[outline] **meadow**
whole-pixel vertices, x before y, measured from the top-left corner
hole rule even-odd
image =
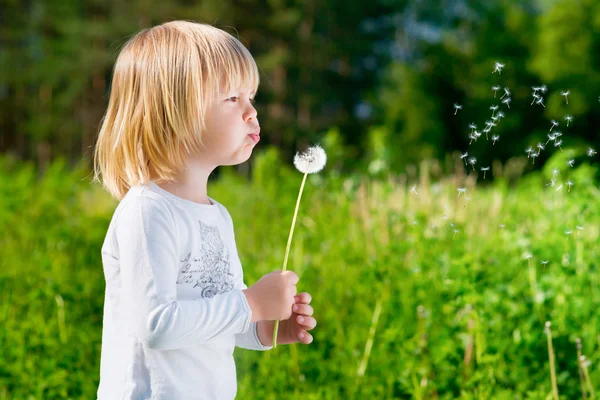
[[[598,163],[583,159],[574,169],[564,165],[567,158],[583,156],[567,149],[552,157],[540,172],[525,174],[527,158],[514,159],[505,165],[495,164],[485,180],[459,162],[449,169],[435,162],[424,162],[399,176],[345,176],[330,172],[308,176],[287,267],[300,275],[298,290],[311,292],[317,324],[312,345],[283,345],[265,353],[236,349],[239,399],[382,399],[393,398],[438,399],[551,399],[552,389],[547,333],[551,333],[557,389],[562,399],[593,398],[600,382],[600,314],[597,310],[600,303],[600,192],[597,179]],[[90,171],[83,166],[73,169],[58,159],[40,178],[32,165],[1,157],[0,168],[0,399],[94,399],[98,383],[104,287],[100,250],[116,201],[91,180]],[[264,151],[253,160],[252,179],[245,179],[226,168],[209,187],[209,194],[226,206],[233,217],[239,254],[248,286],[265,274],[281,267],[301,174],[283,165],[275,151]],[[587,362],[578,363],[577,338]],[[557,189],[568,178],[576,184]],[[552,322],[550,332],[545,331],[546,321]]]

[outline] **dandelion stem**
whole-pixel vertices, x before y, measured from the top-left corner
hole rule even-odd
[[[282,270],[285,271],[286,269],[289,253],[290,248],[297,216],[302,195],[308,173],[305,173],[302,181],[297,200],[294,214],[290,231],[286,248],[285,256]],[[276,348],[276,346],[278,331],[279,321],[275,321],[274,329],[273,334],[273,348]]]
[[[555,360],[552,342],[551,332],[549,320],[546,324],[546,331],[548,343],[548,349],[551,375],[552,389],[554,400],[559,400],[559,395],[557,385],[555,367]]]
[[[383,298],[381,296],[377,301],[372,318],[371,325],[367,342],[365,346],[365,350],[361,361],[358,368],[357,377],[363,377],[367,367],[369,357],[371,352],[375,334],[378,321],[381,311]]]

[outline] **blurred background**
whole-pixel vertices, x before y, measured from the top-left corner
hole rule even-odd
[[[139,30],[178,18],[209,23],[236,36],[254,55],[262,75],[256,105],[261,123],[261,141],[248,163],[216,170],[208,191],[228,207],[233,219],[247,285],[281,265],[301,176],[291,165],[295,151],[320,143],[329,155],[326,169],[308,180],[288,267],[302,275],[299,290],[311,292],[318,322],[311,346],[291,345],[265,353],[237,350],[239,398],[482,398],[541,399],[559,392],[562,398],[592,398],[600,377],[595,364],[600,358],[598,271],[600,211],[599,169],[600,131],[600,3],[596,0],[507,0],[239,1],[217,0],[142,1],[54,0],[21,2],[0,1],[0,352],[0,399],[94,399],[98,382],[104,284],[100,248],[117,202],[91,180],[93,148],[109,96],[113,64],[122,45]],[[480,132],[499,110],[505,114],[488,134],[473,140],[471,124]],[[557,391],[552,386],[548,337],[555,342]],[[533,88],[544,86],[543,105],[534,103]],[[547,137],[558,129],[563,134],[560,148]],[[477,159],[470,166],[459,157],[466,152]],[[511,103],[501,103],[505,87],[510,91]],[[552,321],[552,330],[544,330],[545,321]]]

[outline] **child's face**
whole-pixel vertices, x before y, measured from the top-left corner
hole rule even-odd
[[[229,93],[222,92],[206,113],[206,130],[203,136],[205,147],[201,155],[201,159],[212,162],[215,166],[224,165],[237,165],[248,160],[256,143],[249,135],[258,131],[259,127],[256,110],[251,102],[254,97],[253,89],[242,88],[232,89]]]

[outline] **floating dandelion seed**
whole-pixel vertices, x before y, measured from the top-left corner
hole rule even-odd
[[[490,170],[490,167],[481,167],[481,169],[484,173],[484,180],[486,177],[486,172]]]
[[[524,258],[527,260],[531,259],[534,256],[530,253],[525,253]]]
[[[555,181],[554,179],[550,179],[552,180],[547,184],[544,186],[549,186],[554,187],[555,185]]]
[[[531,156],[532,160],[532,164],[536,163],[535,162],[535,158],[539,157],[538,156],[538,154],[536,153],[532,153]]]
[[[575,184],[570,180],[568,180],[567,183],[568,188],[568,192],[570,192],[571,185],[572,186]]]
[[[547,89],[547,87],[544,83],[543,85],[539,87],[539,89],[542,93],[546,93]]]
[[[492,137],[493,145],[494,145],[496,141],[498,141],[500,137],[497,135],[493,135]]]
[[[510,107],[509,103],[511,102],[511,98],[509,97],[505,98],[507,99],[502,100],[502,104],[503,102],[509,109]]]
[[[587,155],[590,157],[594,156],[594,155],[598,153],[591,147],[587,149]]]
[[[462,188],[458,188],[458,190],[457,188],[458,194],[457,198],[458,196],[459,198],[460,194],[466,193],[466,189],[467,191],[466,187]]]
[[[567,96],[570,94],[570,90],[566,90],[568,91],[561,91],[561,95],[565,97],[566,101],[566,104],[568,104],[568,100]]]
[[[554,132],[555,138],[557,138],[561,136],[562,136],[562,132],[558,131],[556,131]]]
[[[469,160],[469,162],[472,166],[473,167],[473,171],[475,171],[474,166],[477,160],[475,157],[471,157]]]
[[[468,152],[466,152],[460,156],[460,157],[461,160],[465,160],[465,165],[467,165],[467,163],[466,159],[468,156]]]
[[[559,174],[559,170],[556,168],[554,168],[553,171],[553,175],[555,176]]]
[[[568,128],[571,121],[572,123],[573,117],[571,115],[567,115],[563,118],[567,121],[567,126]]]
[[[534,104],[536,100],[541,99],[541,96],[539,95],[535,92],[531,95],[533,95],[533,99],[531,104],[529,105],[533,105]]]
[[[493,111],[492,116],[493,119],[494,115],[495,111],[500,107],[496,105],[492,105],[494,106],[490,106],[489,109]]]
[[[538,148],[538,157],[540,154],[541,150],[544,150],[544,145],[543,145],[540,143],[538,143],[536,147]]]
[[[416,194],[417,196],[418,194],[416,190],[416,185],[414,185],[410,190],[410,192],[412,192]]]
[[[499,226],[501,229],[502,231],[504,229],[506,225],[504,224],[499,224]]]
[[[532,154],[534,150],[531,146],[529,147],[525,150],[528,155],[528,158],[530,158],[531,154]]]
[[[495,64],[493,72],[494,73],[498,72],[500,75],[501,73],[502,68],[506,65],[499,62],[495,62]]]
[[[557,121],[553,120],[551,120],[552,125],[550,129],[551,132],[554,127],[559,125],[559,123]]]
[[[454,115],[456,115],[458,111],[458,110],[462,109],[462,105],[460,105],[456,103],[454,103],[455,112]]]
[[[469,145],[472,144],[473,140],[477,141],[475,140],[477,140],[477,135],[474,133],[473,133],[469,135],[470,140],[471,139],[469,143]]]
[[[542,105],[545,109],[545,106],[543,102],[543,98],[541,97],[539,97],[536,101],[535,103],[539,105]]]
[[[574,164],[575,160],[571,158],[572,159],[570,159],[566,162],[568,166],[573,167],[574,167]]]
[[[545,144],[547,145],[549,141],[551,141],[552,139],[552,141],[556,140],[556,135],[554,134],[548,134],[547,137],[548,135],[548,140]]]
[[[475,123],[472,123],[468,125],[469,129],[473,130],[472,131],[476,130],[477,127]]]
[[[561,183],[556,189],[557,192],[561,190],[563,187],[563,186]]]
[[[562,144],[562,140],[559,140],[554,143],[554,147],[559,147],[561,150],[562,152],[563,150],[561,146]]]
[[[580,232],[584,230],[584,227],[582,226],[576,226],[577,231],[578,230],[577,234],[578,236]]]
[[[572,231],[570,230],[565,230],[564,232],[566,236],[568,236],[572,234]]]
[[[327,159],[325,151],[320,146],[316,145],[308,148],[304,153],[297,153],[294,158],[293,163],[298,170],[304,174],[304,176],[300,187],[288,240],[285,255],[283,267],[284,272],[286,269],[287,263],[295,225],[301,198],[306,180],[308,174],[316,173],[320,171],[324,168]],[[279,321],[275,321],[273,333],[273,348],[276,348],[276,344],[278,332]]]
[[[541,263],[542,265],[546,265],[550,262],[547,260],[542,260]]]
[[[500,86],[493,86],[492,89],[494,92],[494,98],[496,97],[496,93],[499,89],[500,91]]]
[[[509,96],[510,98],[510,90],[506,87],[502,90],[504,90],[504,94],[503,95],[500,99],[504,98],[505,96]]]
[[[499,111],[497,115],[498,119],[501,119],[505,117],[505,116],[504,112],[500,111]]]

